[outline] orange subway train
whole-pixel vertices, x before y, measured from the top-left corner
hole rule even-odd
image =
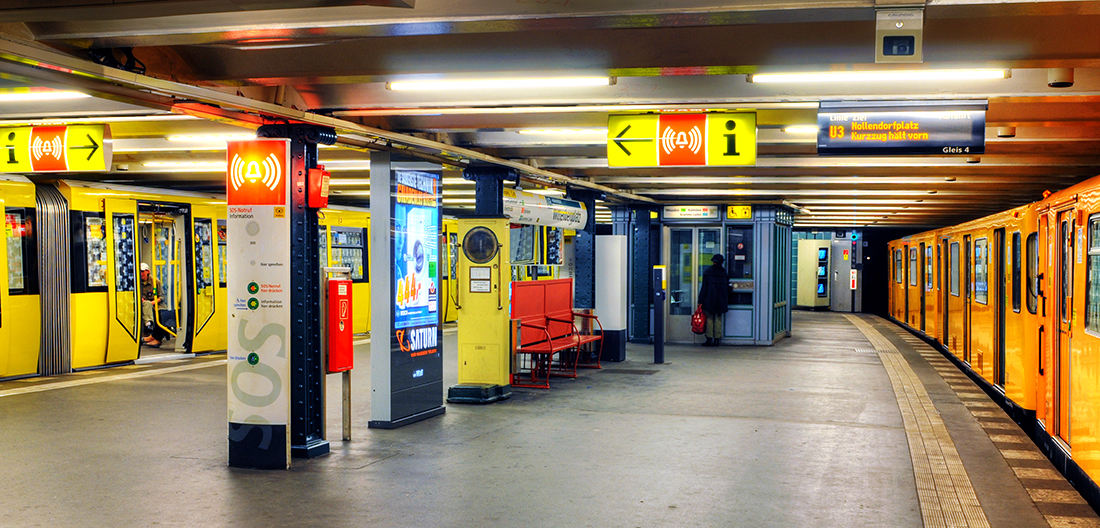
[[[1097,438],[1100,427],[1100,176],[1047,196],[1040,201],[958,225],[912,235],[890,242],[889,316],[909,330],[935,343],[997,400],[1094,507],[1100,503],[1100,443]]]

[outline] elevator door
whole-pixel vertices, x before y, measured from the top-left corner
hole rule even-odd
[[[697,227],[672,227],[665,229],[667,244],[666,261],[669,268],[669,281],[668,312],[666,328],[666,341],[672,343],[687,343],[702,342],[704,338],[691,332],[691,317],[697,305],[702,273],[712,264],[711,258],[714,254],[723,254],[721,228]]]

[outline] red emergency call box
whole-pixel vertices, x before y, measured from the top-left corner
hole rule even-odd
[[[327,207],[330,190],[330,173],[325,169],[323,165],[319,165],[317,168],[308,170],[309,193],[308,195],[309,207],[314,208],[322,208]]]
[[[328,313],[327,317],[328,373],[342,372],[353,369],[353,335],[352,326],[353,314],[352,291],[352,281],[344,279],[329,279],[328,284]]]

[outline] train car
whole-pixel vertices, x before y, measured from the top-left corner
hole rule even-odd
[[[320,211],[319,216],[322,266],[348,267],[351,271],[353,308],[353,333],[366,333],[370,331],[371,302],[370,297],[370,249],[369,244],[370,214],[368,209],[336,206],[331,206]]]
[[[71,361],[73,370],[133,361],[144,355],[163,352],[200,353],[226,350],[226,286],[224,250],[226,206],[221,196],[63,180],[55,185],[69,205],[71,232]],[[158,300],[151,321],[165,337],[158,348],[143,347],[143,326],[140,269],[143,264],[149,266],[156,283]]]
[[[992,394],[1002,394],[1006,409],[1071,481],[1082,483],[1079,489],[1093,504],[1100,502],[1100,443],[1096,443],[1096,430],[1100,423],[1100,248],[1100,177],[1047,196],[1041,201],[959,225],[890,242],[892,270],[889,305],[891,318],[938,344],[963,368],[982,380]],[[924,304],[925,326],[921,328],[919,315],[908,309],[913,291],[901,287],[900,280],[911,281],[911,251],[923,244],[933,244],[936,266],[924,272],[933,274],[936,303]]]
[[[3,205],[5,216],[5,236],[0,238],[0,268],[6,275],[6,280],[0,281],[0,379],[27,377],[38,373],[41,330],[40,318],[41,312],[37,270],[37,239],[35,225],[36,201],[34,184],[25,178],[16,176],[0,176],[0,201]]]
[[[441,301],[442,309],[442,318],[445,323],[457,321],[458,316],[457,295],[456,289],[457,285],[453,279],[457,276],[458,250],[458,226],[457,219],[444,217],[442,226],[444,251],[440,254],[443,268],[440,274],[443,294]]]

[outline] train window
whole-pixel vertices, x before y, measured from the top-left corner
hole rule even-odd
[[[903,281],[903,257],[901,249],[895,249],[894,256],[894,279],[896,283],[901,284]]]
[[[27,288],[28,278],[25,274],[26,266],[26,257],[29,252],[25,242],[31,234],[27,218],[22,208],[17,209],[7,209],[5,217],[6,223],[5,227],[7,243],[8,290],[9,294],[23,293]]]
[[[131,295],[115,295],[115,308],[116,320],[133,336],[138,336],[137,318],[137,304],[135,271],[137,267],[135,261],[136,256],[135,239],[136,234],[134,214],[114,214],[113,219],[113,233],[115,265],[115,292],[120,293],[127,293]]]
[[[219,271],[218,278],[219,286],[224,289],[227,284],[226,280],[227,274],[227,227],[226,220],[217,220],[218,247],[218,258],[219,262],[218,267]]]
[[[1100,333],[1100,215],[1095,215],[1089,218],[1088,229],[1088,256],[1086,264],[1087,268],[1085,325],[1087,330]]]
[[[1062,245],[1061,246],[1061,285],[1060,308],[1061,318],[1064,322],[1068,322],[1070,318],[1067,302],[1072,296],[1072,266],[1073,244],[1073,231],[1072,227],[1068,221],[1063,220],[1060,225]]]
[[[86,250],[87,284],[89,288],[107,286],[107,249],[104,217],[96,216],[86,216],[84,228]]]
[[[353,282],[368,282],[369,278],[363,256],[366,252],[366,241],[365,230],[360,228],[340,228],[330,227],[331,233],[331,261],[334,266],[347,267],[351,269],[351,278]]]
[[[1012,287],[1012,303],[1013,311],[1017,313],[1021,311],[1021,272],[1022,262],[1021,233],[1017,231],[1013,233],[1012,240],[1012,269],[1011,273]]]
[[[988,241],[984,238],[980,238],[975,241],[974,261],[974,281],[975,301],[981,304],[987,304],[988,300],[988,264],[989,260],[988,251]]]
[[[933,285],[933,250],[930,245],[925,248],[925,291],[932,291]]]
[[[1028,311],[1032,314],[1036,314],[1038,309],[1038,259],[1039,257],[1037,233],[1030,233],[1026,240],[1027,266],[1027,305]]]
[[[960,247],[958,241],[950,244],[950,272],[951,276],[950,289],[950,294],[954,296],[960,296]]]
[[[909,285],[914,286],[918,286],[918,276],[917,278],[918,270],[918,250],[913,247],[910,251]]]

